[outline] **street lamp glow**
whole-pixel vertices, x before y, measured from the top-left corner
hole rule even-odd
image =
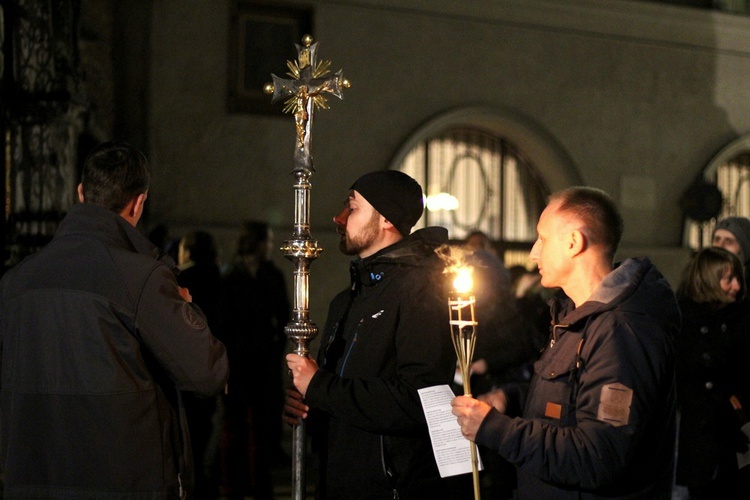
[[[452,211],[458,209],[459,205],[458,199],[448,193],[442,192],[434,195],[427,196],[425,204],[428,210],[432,212],[439,211]]]

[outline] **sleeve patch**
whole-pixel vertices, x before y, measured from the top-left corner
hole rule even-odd
[[[601,390],[599,407],[597,414],[597,419],[617,427],[629,424],[630,409],[633,396],[633,390],[619,383],[604,385]]]
[[[197,330],[204,330],[207,326],[207,322],[205,318],[191,303],[185,302],[182,307],[182,314],[183,318],[187,325]]]

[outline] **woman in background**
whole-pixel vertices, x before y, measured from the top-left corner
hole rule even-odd
[[[748,307],[743,265],[737,256],[721,248],[704,248],[696,254],[686,268],[677,294],[683,318],[682,333],[676,344],[677,387],[680,418],[678,447],[677,484],[687,486],[691,499],[718,498],[746,498],[750,489],[750,468],[741,468],[741,453],[748,453],[748,438],[740,429],[747,421],[744,408],[750,407],[749,391],[750,379],[747,372],[749,356],[748,343]]]

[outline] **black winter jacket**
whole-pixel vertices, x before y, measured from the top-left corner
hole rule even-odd
[[[312,426],[314,444],[321,455],[319,498],[342,499],[393,499],[392,486],[397,489],[401,498],[455,498],[440,480],[417,390],[424,387],[451,383],[456,360],[450,335],[446,282],[442,264],[433,250],[440,244],[448,242],[446,229],[436,227],[419,230],[403,240],[365,259],[351,262],[352,289],[340,293],[331,303],[318,360],[321,367],[312,379],[306,394],[306,401],[310,407],[323,413],[319,428]],[[389,485],[384,468],[394,477]]]
[[[677,345],[677,384],[678,406],[680,410],[679,449],[677,469],[677,483],[695,488],[705,487],[717,479],[716,487],[730,483],[729,478],[736,475],[738,467],[736,453],[747,451],[747,438],[740,430],[750,410],[750,378],[747,372],[748,359],[750,359],[750,314],[748,302],[742,301],[728,304],[718,309],[707,303],[697,303],[686,297],[680,297],[679,303],[683,317],[683,327]],[[734,395],[743,408],[742,412],[736,411],[729,400]],[[746,472],[743,486],[748,487]]]
[[[213,337],[200,310],[180,297],[174,270],[155,258],[155,247],[122,217],[100,206],[86,203],[72,206],[52,241],[42,250],[8,271],[2,280],[0,299],[0,336],[2,352],[0,418],[5,498],[98,498],[162,499],[182,497],[191,488],[192,463],[189,440],[182,416],[179,390],[209,396],[223,388],[227,375],[227,359],[223,345]]]
[[[523,418],[512,418],[492,410],[479,429],[475,442],[496,450],[518,468],[518,496],[522,499],[570,498],[667,499],[671,497],[676,432],[673,340],[680,328],[680,314],[674,294],[669,285],[648,259],[628,259],[606,277],[588,301],[575,309],[571,300],[552,301],[553,332],[548,346],[536,364]]]

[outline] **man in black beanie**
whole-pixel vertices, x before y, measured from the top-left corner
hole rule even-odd
[[[712,235],[712,246],[724,248],[738,256],[744,265],[746,284],[750,276],[750,219],[738,216],[732,216],[721,220],[717,223]]]
[[[340,248],[343,254],[357,256],[350,264],[351,286],[336,296],[331,303],[317,362],[294,354],[286,355],[294,386],[288,390],[284,416],[289,424],[296,425],[302,418],[309,419],[313,445],[319,459],[316,499],[410,498],[455,499],[472,492],[467,475],[441,480],[432,452],[428,431],[417,390],[424,387],[450,383],[454,374],[455,355],[451,341],[447,310],[447,293],[442,263],[434,250],[448,241],[445,228],[429,227],[410,233],[423,211],[422,189],[414,179],[399,171],[376,171],[364,175],[352,184],[344,208],[334,219],[341,239]]]

